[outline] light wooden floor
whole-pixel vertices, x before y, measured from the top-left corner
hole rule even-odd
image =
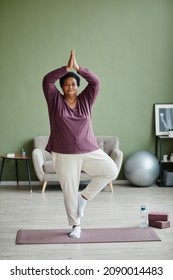
[[[69,228],[67,222],[63,201],[62,193],[59,187],[55,186],[48,186],[44,195],[41,194],[41,186],[33,186],[33,194],[29,194],[27,186],[18,188],[15,186],[0,186],[0,260],[58,260],[91,260],[126,260],[142,259],[147,260],[164,260],[166,259],[173,260],[173,187],[166,188],[155,186],[140,188],[127,185],[114,185],[114,194],[107,191],[102,191],[92,202],[88,202],[82,224],[82,228],[103,227],[133,227],[139,225],[139,209],[141,204],[146,204],[149,211],[164,211],[169,212],[171,227],[167,229],[155,229],[162,242],[117,243],[107,244],[47,245],[15,245],[15,238],[18,229],[36,229],[53,228]]]

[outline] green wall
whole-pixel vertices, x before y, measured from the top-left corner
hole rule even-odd
[[[124,161],[132,152],[142,149],[148,150],[154,153],[154,124],[153,103],[172,103],[173,85],[172,81],[173,73],[173,0],[90,0],[86,1],[76,0],[71,1],[55,0],[0,0],[0,102],[0,154],[11,152],[19,152],[23,146],[30,154],[32,150],[32,140],[34,136],[49,134],[49,124],[46,104],[42,92],[42,78],[48,72],[67,63],[70,50],[75,47],[78,63],[95,71],[101,77],[101,90],[93,114],[93,123],[95,134],[116,135],[120,137],[120,146],[124,153]],[[4,171],[3,180],[11,180],[15,179],[12,163],[8,163],[8,167]],[[25,170],[21,178],[26,179]],[[123,179],[123,174],[119,177]]]

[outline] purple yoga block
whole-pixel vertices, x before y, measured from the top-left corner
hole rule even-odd
[[[168,216],[169,216],[168,212],[149,212],[148,215],[148,220],[151,221],[168,221]]]
[[[150,220],[149,222],[149,226],[150,226],[163,229],[165,228],[169,228],[170,226],[170,221],[158,221]]]

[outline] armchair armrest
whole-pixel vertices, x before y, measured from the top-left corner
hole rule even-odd
[[[44,156],[41,150],[37,148],[35,148],[32,152],[32,159],[35,172],[37,176],[40,181],[43,181],[44,173],[43,169],[43,165],[45,161]]]
[[[119,171],[120,171],[122,165],[123,159],[123,152],[120,150],[116,148],[114,149],[113,149],[110,156],[116,164]]]

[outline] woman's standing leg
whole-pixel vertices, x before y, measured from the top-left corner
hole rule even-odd
[[[53,165],[56,172],[57,173],[60,184],[63,191],[64,201],[66,211],[70,227],[71,226],[81,225],[80,224],[80,218],[78,214],[78,200],[77,196],[79,187],[81,170],[82,162],[82,157],[79,155],[72,155],[56,153],[52,152],[53,160]]]

